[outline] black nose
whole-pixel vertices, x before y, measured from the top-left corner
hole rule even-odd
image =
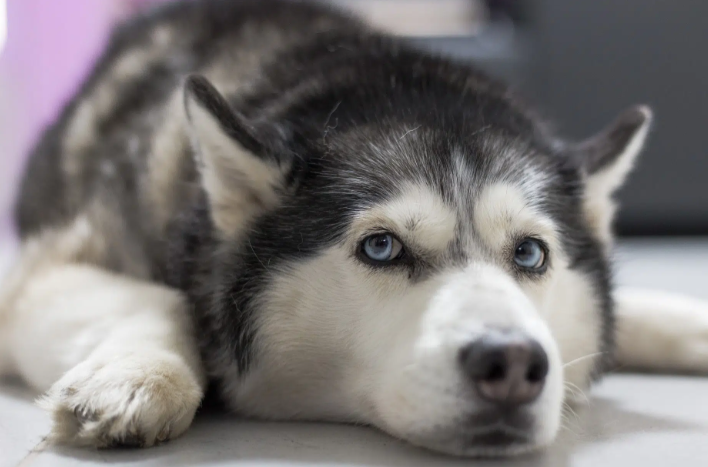
[[[512,407],[530,403],[538,397],[543,388],[549,365],[546,353],[537,341],[516,330],[491,330],[484,335],[460,351],[460,361],[462,369],[473,383],[480,397],[487,401],[503,406]]]

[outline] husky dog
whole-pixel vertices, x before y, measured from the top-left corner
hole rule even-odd
[[[469,65],[426,54],[330,8],[305,3],[206,0],[165,5],[120,27],[88,80],[33,151],[15,211],[23,244],[18,265],[4,281],[0,309],[0,372],[18,374],[44,395],[39,402],[52,416],[51,440],[82,446],[152,445],[180,435],[188,428],[210,383],[228,407],[243,416],[277,420],[322,420],[369,424],[416,445],[456,455],[512,455],[549,444],[558,433],[563,406],[614,363],[648,369],[708,371],[708,306],[698,301],[643,292],[613,293],[610,264],[613,193],[622,183],[647,135],[652,115],[646,106],[629,109],[597,136],[577,144],[559,138],[506,88]]]

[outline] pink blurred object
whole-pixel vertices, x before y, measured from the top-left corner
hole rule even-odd
[[[128,0],[7,0],[8,36],[6,46],[0,56],[0,176],[0,240],[10,227],[9,212],[26,156],[43,128],[55,120],[64,104],[77,89],[104,46],[115,21],[133,9],[155,2]]]

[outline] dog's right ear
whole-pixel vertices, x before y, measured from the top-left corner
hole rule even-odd
[[[202,185],[208,197],[212,219],[221,234],[228,237],[236,234],[254,216],[276,204],[292,162],[287,149],[287,136],[283,129],[274,124],[263,122],[252,122],[231,107],[228,102],[206,78],[196,75],[187,77],[184,88],[184,105],[190,134],[198,160]]]
[[[609,245],[611,238],[611,226],[616,210],[613,194],[623,184],[646,140],[652,121],[652,111],[646,106],[636,106],[625,111],[601,132],[572,148],[573,157],[577,158],[586,179],[585,194],[585,211],[591,225],[599,236]]]

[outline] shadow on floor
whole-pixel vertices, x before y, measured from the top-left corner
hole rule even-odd
[[[253,464],[329,465],[334,464],[391,467],[410,467],[436,465],[470,465],[470,460],[450,458],[412,447],[370,428],[310,423],[271,423],[236,420],[235,418],[211,413],[200,416],[186,435],[166,445],[146,450],[114,450],[92,451],[51,447],[50,452],[67,462],[71,459],[87,462],[114,464],[167,465],[174,467],[201,465],[221,465],[231,462]],[[581,413],[566,415],[565,428],[558,442],[551,448],[539,453],[503,461],[504,466],[527,467],[563,467],[571,465],[573,452],[585,446],[618,439],[638,433],[657,432],[687,432],[704,430],[706,428],[675,420],[661,418],[626,410],[609,399],[596,398]],[[503,462],[494,460],[475,460],[475,467],[499,466]]]

